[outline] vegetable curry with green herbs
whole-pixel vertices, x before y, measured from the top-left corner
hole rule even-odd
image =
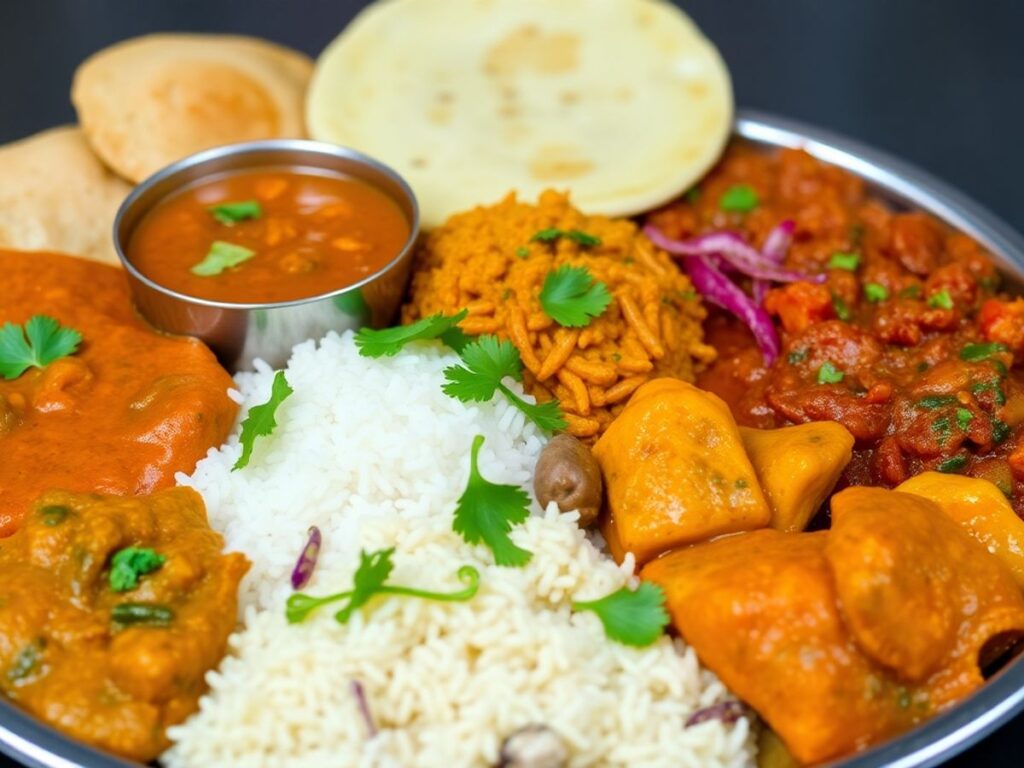
[[[410,234],[410,225],[399,206],[377,187],[351,177],[277,168],[236,172],[198,182],[164,199],[140,221],[128,245],[128,257],[142,274],[165,287],[199,298],[237,303],[290,301],[318,295],[358,283],[387,265],[398,255]]]
[[[707,341],[719,351],[718,360],[698,379],[699,385],[724,397],[742,425],[761,427],[835,419],[856,437],[855,455],[844,476],[845,484],[894,486],[923,471],[956,472],[993,481],[1009,498],[1019,514],[1024,513],[1024,302],[1000,292],[1000,275],[990,256],[973,240],[921,212],[894,212],[869,194],[862,180],[793,149],[767,155],[745,145],[735,145],[692,195],[650,216],[648,221],[669,237],[683,239],[723,230],[736,231],[755,247],[762,247],[774,228],[788,220],[796,224],[783,267],[810,275],[824,274],[825,282],[795,281],[766,291],[762,303],[781,334],[782,354],[766,369],[761,352],[741,323],[719,312],[706,322]]]
[[[75,738],[142,762],[156,757],[169,743],[163,731],[193,713],[204,690],[203,674],[219,662],[236,621],[238,584],[249,565],[242,554],[222,554],[223,539],[208,527],[203,499],[189,488],[173,488],[145,497],[115,497],[52,491],[40,497],[16,534],[0,541],[0,690],[23,708]]]

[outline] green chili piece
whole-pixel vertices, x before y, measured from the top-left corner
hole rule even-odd
[[[111,616],[114,622],[122,626],[134,626],[138,625],[163,627],[168,625],[174,620],[174,613],[172,609],[164,605],[149,603],[135,603],[129,602],[118,604],[112,609]]]

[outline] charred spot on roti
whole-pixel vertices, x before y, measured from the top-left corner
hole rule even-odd
[[[532,24],[526,24],[508,33],[485,52],[484,71],[491,76],[499,77],[520,75],[526,73],[545,75],[565,75],[578,69],[580,40],[577,34],[572,32],[547,32]]]
[[[571,145],[546,145],[537,149],[530,158],[528,162],[528,169],[532,178],[546,182],[557,182],[577,178],[585,175],[595,168],[594,163],[579,155],[577,148]]]

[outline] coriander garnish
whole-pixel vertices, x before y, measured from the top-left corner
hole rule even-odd
[[[207,277],[219,275],[225,270],[239,265],[255,256],[255,251],[232,243],[217,240],[213,242],[208,252],[202,261],[194,265],[190,271],[197,276]]]
[[[232,226],[239,221],[259,219],[262,215],[262,207],[256,199],[236,202],[228,202],[208,207],[208,212],[219,222],[227,226]]]
[[[36,315],[29,319],[23,326],[7,322],[0,330],[0,374],[7,380],[17,379],[30,367],[43,368],[56,360],[74,354],[82,340],[81,334],[76,330],[61,326],[57,320],[43,315]]]
[[[746,213],[755,209],[759,204],[759,196],[753,188],[745,184],[737,184],[726,190],[719,199],[719,206],[721,210],[728,212]]]
[[[277,371],[273,380],[271,394],[267,402],[251,407],[241,426],[240,444],[242,445],[242,453],[232,469],[234,471],[247,466],[257,437],[269,436],[277,426],[275,416],[278,408],[294,391],[288,384],[283,371]]]
[[[354,340],[361,356],[374,358],[396,355],[409,342],[435,339],[439,338],[446,342],[446,336],[467,316],[468,311],[464,309],[455,315],[447,316],[439,313],[419,320],[407,325],[378,330],[364,328],[355,333]]]
[[[820,384],[828,384],[839,383],[843,381],[845,374],[829,361],[825,361],[820,367],[817,376],[817,382]]]
[[[582,327],[588,325],[593,318],[600,316],[611,302],[611,296],[603,282],[595,280],[586,268],[563,265],[546,276],[539,298],[541,304],[546,314],[564,327]]]
[[[108,579],[111,590],[115,592],[123,592],[135,589],[138,585],[141,576],[151,573],[161,568],[166,560],[166,556],[160,554],[151,548],[127,547],[115,553],[111,561],[111,567]]]
[[[555,242],[559,239],[564,238],[568,239],[583,247],[595,247],[601,245],[602,241],[599,237],[582,231],[577,229],[567,230],[552,227],[540,230],[531,237],[531,241],[549,243]]]
[[[387,581],[394,567],[393,559],[394,547],[369,553],[360,551],[360,564],[353,576],[353,586],[351,590],[322,597],[315,597],[297,592],[288,598],[286,605],[286,617],[289,623],[299,623],[321,606],[347,599],[344,606],[335,613],[335,620],[342,624],[347,623],[354,611],[366,604],[373,596],[382,594],[397,595],[445,602],[464,601],[471,599],[477,593],[479,582],[479,571],[470,565],[462,566],[457,573],[457,578],[467,586],[455,593],[441,593],[400,586],[386,585]]]
[[[948,310],[952,310],[954,305],[952,298],[947,289],[942,289],[942,290],[930,296],[927,301],[928,307]]]
[[[592,601],[575,601],[572,606],[574,611],[591,611],[598,616],[609,638],[627,645],[641,647],[650,645],[660,636],[670,619],[664,607],[665,594],[659,585],[643,581],[635,591],[625,587],[600,599]]]
[[[509,534],[513,526],[523,523],[529,515],[529,495],[519,486],[491,483],[480,474],[478,466],[478,455],[484,440],[483,435],[477,435],[473,440],[470,457],[470,473],[466,488],[457,504],[453,525],[453,530],[471,544],[484,544],[492,551],[497,565],[504,566],[522,567],[531,559],[532,553],[517,546],[511,539]]]
[[[871,303],[877,303],[885,301],[889,297],[889,292],[883,285],[876,283],[866,283],[863,289],[866,300]]]
[[[499,390],[509,402],[543,430],[552,431],[564,429],[567,425],[557,400],[534,404],[528,403],[504,384],[503,379],[509,377],[517,381],[522,381],[522,365],[518,351],[511,342],[489,335],[483,335],[464,346],[460,353],[463,365],[450,366],[443,371],[447,383],[443,387],[444,393],[463,402],[485,402],[491,400]]]
[[[854,272],[858,269],[861,259],[861,254],[854,252],[837,252],[832,254],[826,266],[831,269],[837,269]]]

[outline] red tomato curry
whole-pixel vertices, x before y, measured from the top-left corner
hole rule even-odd
[[[694,194],[651,215],[650,221],[671,237],[686,238],[713,231],[735,230],[759,248],[772,228],[787,218],[796,222],[795,238],[784,265],[791,269],[828,275],[825,284],[793,283],[768,291],[763,307],[776,318],[784,352],[767,370],[751,335],[740,323],[718,311],[707,323],[707,341],[719,350],[719,359],[697,382],[727,400],[741,425],[764,428],[821,420],[839,420],[857,439],[854,457],[840,484],[894,486],[925,470],[960,473],[993,481],[1009,498],[1018,514],[1024,514],[1024,301],[1000,292],[1000,276],[990,256],[974,240],[921,212],[895,212],[870,195],[861,179],[794,149],[769,154],[735,144]],[[756,192],[756,205],[744,212],[721,210],[722,195],[739,184]]]
[[[176,471],[190,472],[211,447],[222,444],[233,426],[238,406],[226,395],[233,382],[203,343],[193,339],[169,337],[155,332],[133,313],[125,276],[119,269],[62,255],[0,251],[0,271],[4,276],[4,288],[0,295],[0,324],[22,324],[37,315],[47,315],[82,334],[79,351],[0,383],[0,537],[15,532],[30,505],[42,492],[54,489],[128,495],[141,494],[173,485]]]
[[[268,169],[232,173],[196,182],[162,201],[140,221],[128,244],[128,257],[141,273],[160,285],[193,297],[236,303],[277,302],[310,297],[350,286],[376,273],[398,255],[410,234],[410,225],[398,204],[377,188],[356,178],[284,169]]]

